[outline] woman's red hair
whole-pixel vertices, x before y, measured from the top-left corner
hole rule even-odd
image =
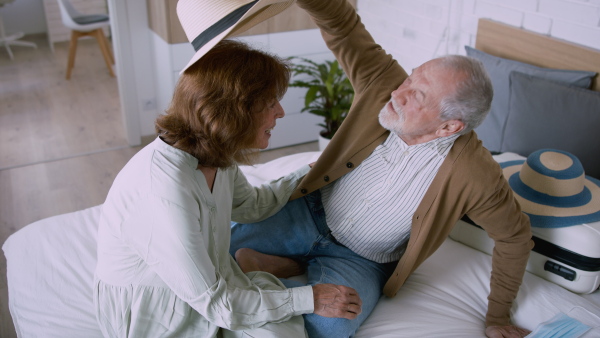
[[[165,142],[196,157],[200,166],[225,168],[237,163],[250,164],[257,153],[255,146],[257,135],[265,117],[262,113],[269,103],[281,99],[287,90],[290,77],[290,69],[288,64],[280,58],[252,48],[241,42],[229,40],[223,40],[183,73],[178,82],[170,105],[165,114],[158,117],[155,122],[156,131]]]

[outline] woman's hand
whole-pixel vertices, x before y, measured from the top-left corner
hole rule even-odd
[[[314,307],[314,313],[324,317],[332,317],[350,319],[354,319],[362,312],[362,302],[357,292],[352,288],[344,286],[331,284],[318,284],[313,285]]]

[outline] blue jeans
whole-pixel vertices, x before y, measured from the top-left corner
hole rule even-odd
[[[382,264],[363,258],[338,242],[332,235],[327,224],[319,190],[305,197],[290,202],[278,213],[263,221],[251,224],[233,223],[230,250],[232,257],[239,248],[250,248],[266,254],[288,257],[306,264],[307,284],[329,283],[343,285],[354,288],[362,299],[362,313],[354,320],[339,318],[328,318],[313,314],[304,314],[306,328],[310,338],[352,337],[376,305],[382,293],[383,286],[392,273],[398,262]],[[302,286],[302,283],[294,280],[280,279],[288,287]]]

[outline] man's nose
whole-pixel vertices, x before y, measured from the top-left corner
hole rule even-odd
[[[397,90],[393,91],[391,95],[396,104],[401,105],[403,105],[402,106],[406,104],[406,98],[407,92],[406,90],[402,88],[398,88]]]

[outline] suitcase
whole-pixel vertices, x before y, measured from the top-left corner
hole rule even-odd
[[[540,228],[532,227],[533,239],[535,245],[531,252],[527,267],[527,271],[561,286],[573,292],[585,294],[594,292],[599,288],[600,282],[600,221],[595,223],[585,224],[561,228]],[[452,239],[491,255],[494,246],[494,242],[481,227],[476,225],[466,217],[457,222],[450,235]]]
[[[535,245],[531,252],[527,267],[527,271],[561,286],[573,292],[584,294],[591,293],[597,290],[600,284],[600,221],[555,228],[532,227],[533,240]],[[494,247],[494,241],[488,237],[487,232],[465,217],[459,220],[450,234],[450,238],[491,255]],[[493,157],[500,163],[517,159],[524,159],[524,157],[511,153],[505,153]]]

